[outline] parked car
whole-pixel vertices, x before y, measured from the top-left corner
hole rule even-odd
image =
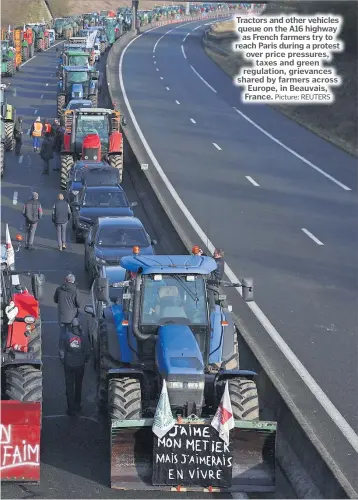
[[[132,254],[133,246],[140,246],[140,254],[153,255],[155,252],[153,247],[157,242],[151,239],[140,220],[134,217],[100,217],[89,232],[85,242],[85,268],[89,273],[91,283],[103,265],[118,265],[121,257]]]
[[[85,184],[93,186],[99,186],[103,184],[110,185],[118,185],[120,180],[120,174],[119,170],[111,166],[104,161],[91,163],[81,160],[74,163],[69,173],[67,184],[67,199],[69,203],[76,201],[76,197],[78,196],[81,189]]]
[[[97,372],[99,368],[99,350],[97,345],[99,334],[100,322],[103,317],[103,312],[104,308],[112,304],[114,307],[117,302],[120,302],[123,295],[123,288],[122,283],[125,278],[126,270],[120,266],[102,266],[99,271],[98,277],[103,278],[107,278],[109,286],[109,293],[108,302],[97,300],[95,289],[96,283],[94,280],[91,289],[90,300],[90,304],[86,305],[84,309],[90,316],[88,319],[87,329],[90,342],[92,346],[94,355],[94,367]]]
[[[115,185],[88,186],[85,184],[81,189],[75,201],[70,204],[72,213],[72,227],[75,232],[76,242],[83,242],[91,227],[99,217],[108,216],[135,216],[131,208],[137,205],[137,202],[129,202],[123,188],[119,185]]]

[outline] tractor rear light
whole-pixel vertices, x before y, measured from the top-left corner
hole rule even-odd
[[[134,255],[138,255],[140,252],[140,247],[138,246],[134,246],[133,249],[133,253]]]
[[[162,279],[163,279],[161,274],[156,274],[158,275],[154,275],[153,278],[154,281],[162,281]]]
[[[127,320],[123,320],[122,322],[122,326],[128,326],[129,325],[129,321]]]
[[[18,241],[23,241],[23,236],[19,234],[17,234],[15,238],[17,242]]]
[[[228,326],[229,323],[226,321],[222,321],[221,324],[223,326]]]
[[[199,390],[197,389],[203,390],[205,382],[204,381],[200,381],[198,382],[189,382],[185,384],[185,388],[190,389],[194,389]]]
[[[26,316],[24,317],[24,321],[27,325],[31,325],[35,323],[35,318],[32,316]]]
[[[196,245],[192,247],[192,254],[194,255],[198,255],[200,251],[200,247],[197,245]]]

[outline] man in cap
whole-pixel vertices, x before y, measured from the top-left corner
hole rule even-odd
[[[42,173],[45,174],[49,174],[50,162],[52,158],[53,160],[53,141],[50,132],[46,132],[45,135],[43,143],[42,143],[40,155],[43,161],[44,169]]]
[[[26,228],[26,235],[25,248],[32,250],[33,248],[34,238],[38,222],[42,218],[43,212],[41,205],[39,201],[39,196],[37,192],[33,192],[31,197],[28,202],[24,204],[22,213],[25,218]]]
[[[81,405],[82,385],[84,374],[85,366],[90,357],[90,348],[88,338],[83,332],[82,328],[77,318],[72,319],[71,327],[62,332],[60,336],[59,347],[59,352],[60,360],[64,367],[68,413],[69,416],[75,416],[76,412],[81,412]]]
[[[66,249],[66,231],[68,222],[71,216],[71,210],[69,205],[64,198],[64,194],[60,193],[56,202],[53,207],[52,214],[52,220],[56,227],[58,246],[59,250],[61,251]]]
[[[217,266],[217,268],[212,274],[213,279],[217,280],[219,281],[223,279],[224,273],[224,268],[225,264],[224,259],[224,253],[223,249],[219,248],[216,248],[213,253],[213,257],[216,262]]]
[[[34,152],[38,151],[40,148],[40,139],[42,135],[43,131],[43,124],[41,123],[41,119],[39,116],[33,124],[30,130],[30,136],[31,136],[33,140],[33,144]]]
[[[56,289],[54,296],[54,301],[58,307],[58,320],[60,327],[61,331],[64,333],[72,323],[73,319],[77,317],[79,311],[80,305],[80,301],[79,292],[75,283],[75,277],[71,272],[65,277],[65,282]]]

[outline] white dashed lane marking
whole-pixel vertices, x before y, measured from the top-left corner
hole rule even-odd
[[[217,150],[221,151],[223,149],[215,143],[212,143]]]
[[[309,231],[305,228],[301,228],[302,231],[311,239],[318,245],[322,246],[325,244],[322,242],[317,238]]]
[[[249,180],[250,183],[257,187],[259,187],[259,184],[250,176],[245,176],[247,180]]]

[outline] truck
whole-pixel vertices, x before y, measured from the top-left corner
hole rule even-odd
[[[85,312],[95,318],[98,328],[94,347],[98,378],[97,397],[99,409],[107,414],[111,436],[111,487],[116,489],[181,491],[194,490],[213,492],[218,490],[231,491],[275,491],[275,456],[276,422],[260,420],[260,405],[255,372],[240,367],[238,338],[230,307],[225,303],[226,297],[219,288],[227,286],[240,287],[245,301],[253,301],[253,284],[251,279],[242,279],[240,283],[218,281],[213,274],[218,267],[212,257],[200,256],[198,247],[194,247],[191,255],[141,255],[139,246],[134,246],[133,254],[120,258],[118,281],[97,275],[92,290],[98,305],[85,305]],[[226,450],[212,424],[217,414],[231,419],[230,443],[226,442]],[[227,477],[224,481],[208,470],[222,469]],[[154,434],[154,427],[168,427],[161,435]],[[199,457],[209,455],[210,465],[203,463]],[[223,406],[225,399],[230,401],[230,412]],[[201,476],[200,469],[207,473]]]
[[[1,373],[2,379],[1,420],[1,481],[40,482],[40,444],[42,401],[41,321],[39,302],[43,292],[44,276],[40,274],[34,274],[30,271],[18,271],[14,269],[14,250],[10,239],[8,227],[6,227],[7,234],[6,245],[2,245],[1,272],[0,276],[1,308]],[[27,275],[31,277],[32,293],[20,282],[20,275]],[[22,237],[18,235],[17,240],[21,241]]]

